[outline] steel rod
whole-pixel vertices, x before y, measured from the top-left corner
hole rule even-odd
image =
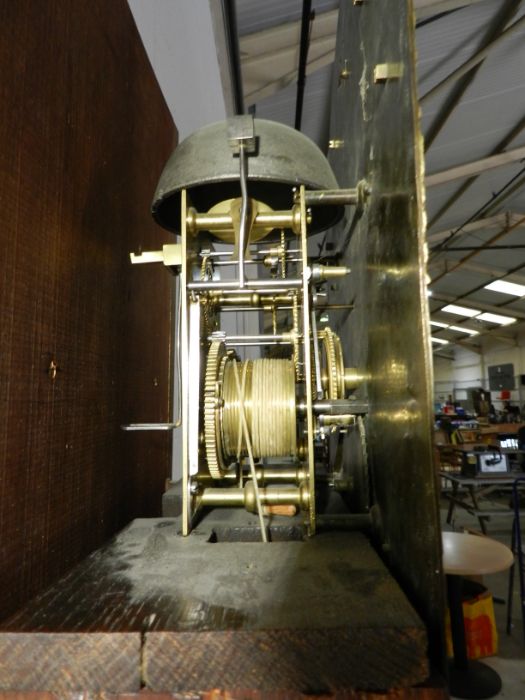
[[[270,305],[259,305],[257,306],[221,306],[220,311],[223,312],[246,312],[244,311],[262,312],[260,311],[267,312],[271,311],[274,307],[276,311],[285,310],[292,310],[294,306],[290,305],[280,305],[276,306]]]
[[[200,258],[215,258],[226,257],[231,258],[233,255],[233,251],[200,251],[198,254]],[[258,249],[255,245],[251,245],[249,248],[252,253],[255,253],[259,256],[265,256],[275,251],[271,249]],[[302,250],[298,249],[287,249],[286,254],[300,254]],[[279,214],[276,211],[275,214]]]
[[[261,294],[260,290],[277,292],[282,293],[302,287],[302,279],[290,279],[288,280],[246,280],[243,288],[239,286],[239,281],[195,281],[187,284],[188,291],[209,291],[218,290],[226,292],[231,290],[235,291],[239,291],[244,288],[256,291]]]
[[[306,206],[324,206],[347,205],[358,204],[358,192],[357,188],[349,188],[347,189],[325,190],[315,190],[305,191],[305,202]]]
[[[121,429],[125,431],[165,431],[172,430],[180,426],[181,422],[173,422],[169,423],[137,423],[127,424],[121,425]]]
[[[264,345],[270,344],[275,345],[286,345],[293,344],[294,340],[293,336],[289,334],[272,335],[270,334],[262,335],[255,335],[235,336],[233,335],[224,337],[224,343],[228,346]]]
[[[245,143],[240,143],[239,148],[240,174],[240,179],[242,202],[240,216],[239,238],[238,245],[238,275],[239,287],[242,289],[245,285],[245,273],[244,264],[245,254],[246,234],[249,212],[249,201],[247,189],[247,165],[245,147]]]
[[[216,261],[213,266],[232,266],[238,264],[234,261]],[[263,264],[263,260],[259,259],[246,259],[244,264]],[[286,260],[288,262],[301,262],[301,258],[293,258],[287,257]]]

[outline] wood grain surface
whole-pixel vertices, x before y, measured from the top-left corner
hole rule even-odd
[[[327,694],[356,688],[372,691],[395,687],[410,687],[424,682],[428,678],[427,639],[425,628],[365,536],[356,532],[324,533],[305,541],[245,542],[215,542],[212,536],[217,524],[212,512],[187,538],[180,537],[180,519],[136,519],[118,535],[0,625],[0,689],[11,690],[20,673],[23,684],[33,658],[49,662],[59,678],[79,675],[73,640],[89,645],[89,638],[107,634],[110,639],[122,633],[137,633],[141,639],[140,676],[142,685],[151,691],[198,694],[217,688],[252,691]],[[41,644],[47,634],[61,652],[49,655]],[[37,673],[32,690],[55,690],[54,686],[38,684]],[[13,649],[13,639],[18,635],[28,642]],[[245,514],[249,530],[256,516]],[[102,663],[108,647],[103,647],[97,659]]]
[[[44,691],[51,688],[58,697],[63,697],[65,693],[94,692],[115,692],[138,691],[141,686],[140,664],[141,646],[140,634],[120,633],[98,633],[81,635],[62,633],[53,634],[43,633],[12,633],[3,636],[0,687],[20,691]]]
[[[163,268],[131,267],[128,252],[140,248],[154,248],[171,239],[151,221],[150,204],[159,174],[177,136],[125,0],[53,0],[36,4],[31,0],[0,0],[0,91],[0,581],[0,619],[6,617],[135,516],[159,514],[164,481],[169,472],[169,437],[158,435],[131,435],[121,432],[119,424],[133,420],[167,420],[170,391],[171,278]]]
[[[279,692],[263,692],[256,690],[236,691],[215,689],[208,692],[200,694],[159,693],[143,690],[139,693],[130,693],[114,694],[110,693],[98,694],[83,694],[81,700],[248,700],[307,700],[312,697],[301,693]],[[449,696],[444,687],[414,687],[416,688],[394,689],[380,693],[361,691],[343,691],[332,694],[316,695],[317,700],[448,700]],[[79,700],[79,693],[61,693],[60,697],[54,693],[42,692],[0,692],[0,700]]]

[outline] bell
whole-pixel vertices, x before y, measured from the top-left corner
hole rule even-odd
[[[224,201],[240,197],[239,158],[234,156],[228,141],[227,121],[208,125],[194,132],[177,146],[167,163],[160,178],[152,205],[152,212],[155,219],[162,227],[175,232],[180,232],[180,193],[182,189],[187,189],[192,206],[199,212],[204,213]],[[338,189],[338,184],[326,157],[313,141],[297,130],[276,122],[260,119],[254,119],[256,142],[256,151],[248,157],[248,196],[275,210],[289,210],[293,203],[293,189],[303,185],[310,190]],[[326,229],[337,223],[343,215],[344,207],[335,205],[313,208],[309,233],[313,234]]]

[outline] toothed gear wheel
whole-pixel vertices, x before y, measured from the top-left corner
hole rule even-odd
[[[221,370],[224,366],[223,360],[226,355],[226,349],[223,341],[215,340],[211,344],[208,354],[206,367],[204,393],[204,427],[206,458],[210,475],[215,479],[219,479],[224,476],[226,469],[220,446],[220,433],[219,408],[220,392],[219,383],[221,375]]]
[[[325,358],[325,367],[328,383],[327,389],[328,399],[334,400],[344,398],[345,391],[344,376],[344,363],[341,342],[339,336],[332,331],[329,327],[325,327],[319,334],[323,342],[323,346]]]
[[[343,399],[345,395],[345,367],[343,357],[343,350],[339,336],[335,333],[328,326],[318,333],[318,337],[321,342],[321,354],[322,358],[321,362],[324,377],[323,382],[325,386],[326,394],[326,398],[331,399]]]
[[[342,345],[340,338],[337,334],[332,333],[335,348],[337,379],[337,384],[338,398],[342,399],[345,398],[346,391],[345,384],[345,368]]]

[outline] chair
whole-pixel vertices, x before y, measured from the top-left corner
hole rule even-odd
[[[525,477],[519,477],[514,482],[512,492],[511,506],[514,512],[511,546],[515,559],[509,573],[507,617],[507,634],[511,634],[511,623],[514,577],[517,559],[519,579],[521,612],[524,640],[525,643],[525,554],[522,542],[522,538],[520,518],[520,507],[525,506]]]

